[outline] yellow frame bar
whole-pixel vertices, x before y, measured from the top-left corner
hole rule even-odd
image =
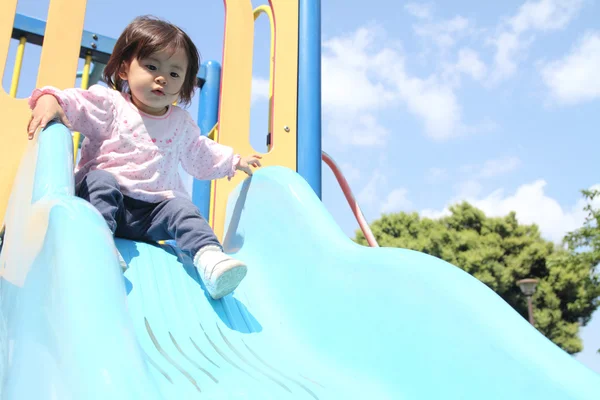
[[[270,7],[266,5],[261,5],[253,11],[255,22],[261,14],[267,15],[270,26],[270,50],[269,73],[269,97],[268,126],[268,130],[269,134],[272,134],[272,127],[273,97],[273,78],[274,68],[275,46],[275,26],[272,11]],[[273,141],[270,139],[268,146],[268,151],[272,150]]]
[[[254,32],[254,20],[257,13],[266,13],[270,18],[272,33],[272,52],[270,85],[272,89],[270,110],[271,146],[262,159],[262,166],[283,166],[296,171],[297,84],[298,48],[298,0],[270,0],[271,7],[265,6],[253,10],[251,0],[225,1],[226,10],[225,30],[217,142],[232,147],[243,156],[257,153],[252,147],[249,140],[252,67]],[[223,241],[226,229],[225,222],[227,203],[230,193],[246,176],[241,171],[230,181],[223,179],[213,181],[211,187],[211,201],[209,221],[219,239]]]
[[[49,0],[48,11],[43,45],[41,49],[38,71],[35,87],[51,85],[60,89],[72,87],[77,72],[85,14],[86,0]],[[17,99],[11,96],[8,90],[4,91],[0,87],[0,115],[4,123],[3,133],[0,137],[0,157],[2,164],[0,171],[0,227],[4,222],[4,218],[13,184],[19,164],[28,144],[26,129],[31,113],[26,99]],[[18,0],[0,0],[0,76],[4,76],[7,63]]]
[[[89,82],[90,70],[92,58],[91,54],[87,54],[85,58],[85,63],[83,69],[81,81],[81,89],[88,89]],[[76,163],[78,153],[79,145],[81,134],[80,132],[74,132],[73,137],[73,147],[74,163]]]
[[[26,43],[26,38],[21,36],[17,50],[14,66],[12,77],[10,90],[9,95],[14,98],[16,97],[19,83],[22,66],[24,56],[24,52]]]

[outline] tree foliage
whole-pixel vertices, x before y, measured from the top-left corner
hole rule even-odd
[[[484,283],[497,293],[523,316],[527,317],[526,299],[516,284],[517,280],[525,278],[538,278],[540,282],[533,298],[535,310],[534,314],[536,326],[545,336],[569,353],[582,351],[582,344],[578,334],[580,324],[585,325],[598,305],[597,299],[600,294],[600,281],[592,274],[594,261],[600,260],[600,233],[593,236],[591,231],[586,230],[569,236],[571,246],[568,250],[542,238],[537,225],[520,225],[514,211],[504,217],[488,218],[482,211],[464,202],[450,207],[450,215],[435,220],[420,217],[417,213],[401,213],[384,215],[370,226],[381,246],[412,249],[438,257],[464,270]],[[577,254],[573,249],[583,246],[597,245],[597,258]],[[362,232],[357,231],[356,242],[367,245]],[[599,212],[595,217],[600,221]]]
[[[584,224],[581,228],[566,235],[564,240],[569,249],[572,253],[591,265],[597,265],[600,261],[600,210],[594,208],[594,200],[600,197],[600,190],[583,190],[582,193],[587,200],[587,204],[584,209],[587,214]]]

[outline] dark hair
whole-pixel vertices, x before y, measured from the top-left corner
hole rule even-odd
[[[104,80],[109,86],[119,91],[127,91],[126,83],[119,77],[119,73],[124,64],[130,63],[134,59],[143,59],[161,50],[174,51],[182,48],[188,57],[188,65],[183,85],[179,94],[180,102],[186,105],[190,103],[196,87],[200,60],[200,56],[196,47],[187,34],[180,28],[167,22],[151,16],[141,16],[136,18],[127,26],[118,39],[111,54],[103,73]]]

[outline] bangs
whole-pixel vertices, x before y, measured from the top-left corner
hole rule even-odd
[[[183,50],[189,59],[189,50],[186,45],[185,41],[180,33],[176,31],[169,31],[167,32],[159,32],[156,34],[148,34],[144,35],[138,39],[136,48],[133,53],[133,58],[141,59],[149,57],[155,53],[163,51],[171,55],[178,50]]]

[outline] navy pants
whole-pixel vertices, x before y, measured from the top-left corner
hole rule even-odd
[[[154,242],[161,240],[174,239],[181,250],[191,258],[203,247],[209,245],[221,246],[210,226],[202,216],[197,208],[190,200],[182,198],[167,199],[159,203],[151,203],[142,201],[123,195],[115,178],[108,172],[101,170],[95,170],[88,173],[76,187],[76,195],[92,204],[102,214],[114,236],[135,240]]]

